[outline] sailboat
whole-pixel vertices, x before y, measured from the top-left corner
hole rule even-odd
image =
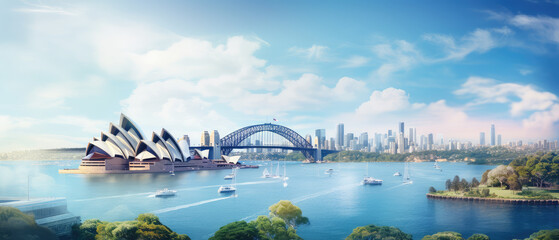
[[[226,175],[224,178],[226,180],[230,180],[234,178],[235,176],[235,172],[234,168],[233,168],[231,173]]]
[[[279,161],[278,161],[275,173],[275,175],[273,175],[273,178],[280,178],[281,176],[279,174],[279,166],[280,168],[279,163],[280,165]]]
[[[236,191],[236,173],[238,168],[233,168],[233,173],[232,184],[230,185],[220,186],[219,190],[218,188],[218,193],[231,193]]]
[[[369,174],[369,170],[368,163],[367,161],[366,172],[367,172],[366,175],[362,181],[362,184],[365,185],[382,185],[383,180],[373,178],[368,176]]]
[[[286,187],[288,186],[287,181],[289,179],[286,174],[286,164],[284,161],[284,166],[283,181],[283,186]]]
[[[409,163],[407,162],[406,161],[405,166],[403,179],[403,183],[406,184],[412,184],[413,182],[410,177],[409,170]]]
[[[262,177],[265,178],[270,178],[271,177],[270,173],[269,173],[267,168],[265,168],[262,174]]]

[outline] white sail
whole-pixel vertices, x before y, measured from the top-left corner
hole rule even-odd
[[[410,184],[414,182],[411,179],[409,172],[409,163],[407,162],[406,161],[405,166],[403,178],[403,182],[407,184]]]
[[[262,177],[266,178],[270,177],[270,175],[266,167],[263,172]]]

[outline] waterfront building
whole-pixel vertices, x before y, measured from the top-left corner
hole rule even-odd
[[[41,199],[21,200],[4,200],[0,199],[0,206],[5,207],[11,207],[19,209],[23,213],[33,216],[37,225],[43,226],[53,231],[59,238],[63,239],[70,238],[72,233],[72,226],[80,223],[80,217],[73,214],[67,210],[67,202],[65,198],[39,198]]]
[[[485,132],[480,132],[480,142],[479,140],[480,146],[484,146],[485,144]]]
[[[490,138],[490,142],[491,146],[495,146],[496,142],[495,141],[495,125],[493,124],[491,124],[491,130],[490,134],[491,134]]]
[[[343,123],[339,123],[337,126],[337,130],[336,141],[337,146],[339,146],[338,149],[341,150],[343,148],[344,144],[344,125]]]
[[[201,136],[201,140],[200,145],[203,146],[210,146],[210,137],[208,131],[204,131]]]

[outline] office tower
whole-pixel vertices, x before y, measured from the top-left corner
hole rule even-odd
[[[344,125],[343,123],[339,123],[337,126],[336,144],[340,147],[340,150],[344,145]]]
[[[398,137],[397,150],[398,153],[404,153],[405,148],[405,144],[404,141],[405,141],[403,132],[400,132]]]
[[[329,150],[330,142],[327,138],[324,142],[324,146],[323,144],[322,149],[324,149]]]
[[[217,130],[215,130],[211,133],[210,138],[210,146],[219,146],[220,144],[220,138],[219,134]]]
[[[350,143],[354,138],[354,134],[352,133],[347,133],[345,137],[345,141],[344,146],[349,147],[350,147]]]
[[[318,142],[317,144],[322,148],[324,148],[325,144],[326,137],[325,134],[325,129],[316,129],[315,132],[315,136],[318,137]]]
[[[204,131],[201,136],[201,144],[199,145],[204,146],[209,146],[210,142],[210,137],[208,131]]]
[[[430,133],[428,135],[428,150],[432,150],[433,149],[433,145],[434,141],[433,135],[434,134]]]
[[[376,151],[380,151],[382,148],[382,141],[381,139],[382,135],[377,133],[375,133],[374,144],[375,149]]]
[[[369,143],[368,142],[368,133],[366,132],[362,133],[361,132],[359,139],[359,143],[363,149],[363,147],[368,147]]]
[[[334,138],[330,138],[330,142],[329,145],[330,143],[329,149],[332,150],[336,150],[336,145],[335,145],[336,143]]]
[[[484,146],[485,144],[485,134],[484,132],[480,132],[480,146]]]
[[[495,125],[493,124],[491,124],[491,131],[490,135],[491,133],[490,139],[491,137],[491,146],[495,146]]]
[[[413,128],[409,128],[409,130],[408,143],[411,145],[413,142],[414,144],[416,140],[414,138],[414,130]]]
[[[400,134],[404,134],[404,122],[399,122],[399,134],[402,133]]]
[[[417,144],[417,140],[418,142],[417,137],[417,129],[415,128],[413,128],[413,134],[414,132],[413,141],[416,146]]]
[[[315,146],[313,145],[312,136],[309,134],[307,134],[305,138],[311,145],[311,146]]]
[[[502,142],[501,143],[502,138],[501,140],[501,135],[500,133],[497,137],[497,145],[500,146],[501,146]]]
[[[388,130],[387,137],[391,137],[392,135],[392,130]]]

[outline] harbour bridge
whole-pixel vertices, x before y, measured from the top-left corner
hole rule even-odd
[[[220,139],[220,146],[207,146],[191,147],[204,150],[209,148],[210,154],[214,159],[221,157],[215,154],[228,155],[235,149],[263,149],[281,149],[299,151],[311,162],[320,161],[327,155],[339,151],[319,148],[314,148],[312,144],[299,134],[290,128],[280,125],[269,123],[246,126],[233,132]]]

